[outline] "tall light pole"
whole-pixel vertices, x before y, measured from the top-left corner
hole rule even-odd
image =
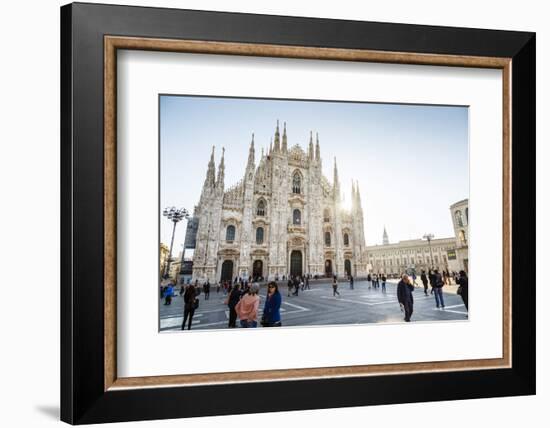
[[[169,253],[163,277],[167,277],[169,275],[172,256],[173,245],[175,233],[176,226],[178,222],[185,218],[185,219],[189,219],[189,212],[184,208],[178,209],[174,207],[168,207],[164,209],[163,214],[168,219],[173,222],[173,228]]]
[[[434,237],[434,235],[430,233],[427,233],[422,237],[428,241],[428,243],[430,251],[430,258],[431,268],[433,271],[433,256],[432,252],[431,241]]]

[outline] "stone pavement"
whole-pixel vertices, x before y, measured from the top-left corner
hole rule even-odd
[[[331,282],[319,282],[311,281],[311,290],[300,291],[298,296],[287,296],[287,286],[279,287],[282,297],[281,314],[283,326],[300,326],[405,322],[396,297],[396,279],[388,282],[386,294],[379,289],[368,288],[366,281],[355,281],[354,291],[349,288],[349,282],[339,282],[340,296],[333,297]],[[459,295],[456,294],[456,287],[444,286],[445,309],[436,308],[434,295],[424,295],[423,286],[418,286],[414,292],[414,310],[411,322],[458,321],[468,320],[468,314]],[[212,287],[209,300],[205,300],[203,292],[199,296],[200,304],[194,315],[192,329],[226,329],[228,324],[229,310],[223,303],[225,297],[222,291],[216,294],[216,288]],[[163,298],[160,302],[160,331],[180,330],[183,317],[183,298],[178,295],[173,298],[171,305],[165,306]],[[267,289],[262,285],[260,292],[260,308],[258,319],[260,319]]]

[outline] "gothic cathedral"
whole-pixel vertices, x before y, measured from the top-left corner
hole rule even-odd
[[[254,134],[250,145],[247,164],[242,180],[225,190],[224,179],[225,168],[223,151],[216,178],[213,148],[199,202],[194,211],[194,216],[198,221],[197,241],[193,259],[193,280],[209,281],[231,280],[237,276],[249,278],[281,279],[285,276],[310,274],[322,276],[337,275],[363,276],[367,274],[363,213],[358,183],[352,183],[352,206],[350,212],[341,207],[340,183],[335,159],[333,183],[329,182],[322,173],[322,163],[318,134],[315,147],[311,133],[307,153],[298,145],[288,148],[286,128],[285,123],[281,139],[278,121],[274,137],[267,154],[262,153],[257,167],[255,163]]]

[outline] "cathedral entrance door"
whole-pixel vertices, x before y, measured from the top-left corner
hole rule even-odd
[[[255,260],[253,264],[253,278],[262,277],[263,275],[263,261],[261,260]]]
[[[325,263],[325,275],[328,277],[332,276],[332,261],[330,260],[326,260]]]
[[[297,275],[301,276],[302,274],[302,252],[297,250],[293,250],[291,253],[290,260],[290,275]]]
[[[345,264],[344,266],[345,272],[347,276],[351,276],[351,263],[349,259],[347,259],[345,260]]]
[[[222,265],[220,282],[221,281],[227,281],[232,282],[233,274],[233,261],[229,260],[225,260]]]

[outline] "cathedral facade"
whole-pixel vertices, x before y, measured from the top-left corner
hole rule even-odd
[[[262,153],[256,165],[253,134],[242,180],[228,188],[224,187],[225,168],[223,151],[216,175],[213,148],[199,202],[195,207],[193,217],[199,220],[193,262],[193,280],[210,281],[230,280],[236,277],[278,279],[290,275],[343,275],[364,276],[367,272],[364,222],[358,183],[352,183],[352,205],[350,210],[343,209],[336,160],[332,183],[322,174],[322,160],[318,134],[314,145],[312,133],[306,152],[298,144],[289,148],[285,124],[281,137],[278,121],[274,137],[267,153]]]

